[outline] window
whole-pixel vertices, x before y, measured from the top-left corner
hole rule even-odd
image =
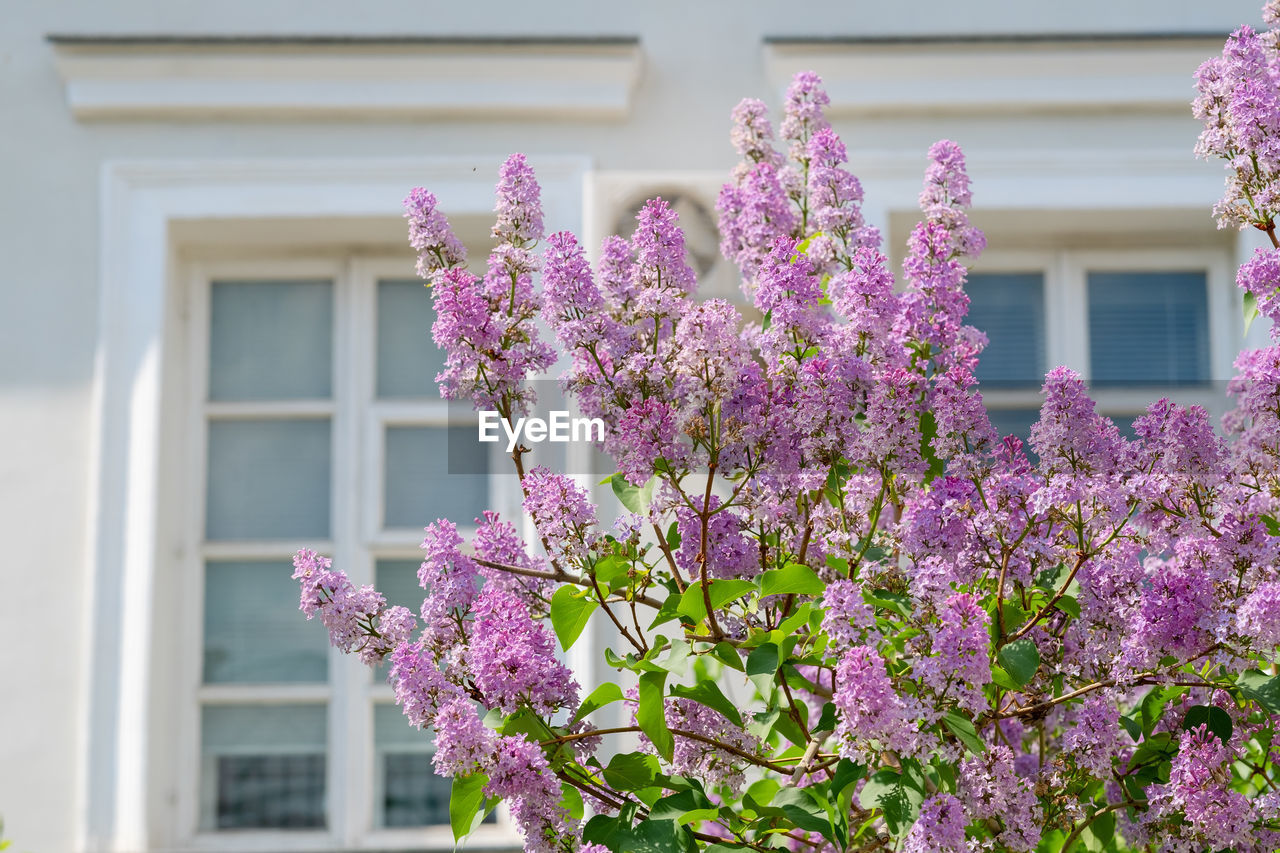
[[[977,376],[994,425],[1003,434],[1014,434],[1026,440],[1038,416],[1043,373],[1056,365],[1066,365],[1078,370],[1090,386],[1099,411],[1112,417],[1124,433],[1151,401],[1167,395],[1183,403],[1204,405],[1215,416],[1223,411],[1225,400],[1213,381],[1228,376],[1238,340],[1234,326],[1233,293],[1224,252],[1166,249],[1155,251],[1120,251],[992,252],[982,257],[971,274],[967,288],[971,301],[967,322],[987,333],[990,342],[980,359]]]
[[[448,816],[449,781],[433,775],[430,734],[410,730],[382,676],[329,648],[324,626],[301,615],[290,565],[293,552],[304,545],[331,556],[356,584],[373,583],[394,603],[416,610],[423,594],[416,581],[422,527],[439,516],[449,518],[466,531],[483,509],[494,507],[510,518],[518,509],[517,485],[472,441],[449,441],[448,409],[432,381],[444,358],[431,342],[432,302],[421,281],[410,276],[412,261],[346,258],[329,261],[266,261],[206,264],[193,269],[189,318],[192,463],[202,476],[190,527],[192,590],[197,590],[192,665],[200,672],[187,724],[191,759],[184,822],[195,846],[222,846],[229,836],[239,845],[252,835],[275,849],[452,848]],[[480,843],[503,844],[515,837],[503,822],[480,829]]]

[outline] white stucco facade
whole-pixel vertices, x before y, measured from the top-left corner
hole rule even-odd
[[[961,142],[969,159],[977,223],[988,229],[992,269],[1030,252],[1068,281],[1085,258],[1127,254],[1154,268],[1170,252],[1197,253],[1208,271],[1212,378],[1224,380],[1242,343],[1233,267],[1257,245],[1255,235],[1216,231],[1208,211],[1222,190],[1222,167],[1193,159],[1192,72],[1237,24],[1259,22],[1255,0],[1153,2],[851,4],[847,3],[455,4],[408,2],[283,4],[232,0],[218,4],[9,0],[0,11],[0,257],[0,517],[5,535],[0,621],[0,810],[18,851],[68,853],[238,846],[192,836],[191,791],[180,760],[194,736],[182,718],[189,703],[182,562],[189,558],[190,449],[185,442],[190,271],[205,261],[261,257],[404,257],[400,201],[413,184],[434,188],[447,210],[479,219],[489,207],[497,166],[510,151],[524,151],[543,179],[549,229],[573,228],[595,246],[627,207],[649,192],[685,192],[710,205],[735,156],[728,143],[728,111],[744,96],[762,97],[776,110],[791,72],[812,67],[828,80],[834,120],[866,189],[866,212],[900,258],[929,143],[944,136]],[[1082,311],[1066,284],[1050,294],[1051,351],[1069,361],[1088,358],[1068,327]],[[312,849],[398,844],[351,825],[313,844]],[[293,849],[292,840],[257,840],[257,849]],[[733,287],[722,264],[713,286]]]

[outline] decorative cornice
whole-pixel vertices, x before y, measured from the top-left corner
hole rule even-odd
[[[1026,113],[1186,112],[1194,94],[1192,74],[1208,55],[1220,50],[1222,37],[1205,35],[1120,34],[1105,37],[1053,36],[964,39],[886,39],[770,38],[764,45],[764,59],[769,79],[781,97],[795,72],[814,69],[823,77],[833,114],[900,117],[917,115]]]
[[[71,111],[79,119],[230,119],[249,120],[359,118],[411,119],[433,117],[496,119],[552,116],[599,120],[623,118],[629,111],[632,93],[641,73],[642,53],[638,39],[613,36],[508,38],[278,36],[95,36],[59,34],[49,36]]]

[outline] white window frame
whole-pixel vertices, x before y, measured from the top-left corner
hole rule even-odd
[[[1232,258],[1227,250],[1203,248],[1137,248],[1130,250],[1051,249],[1045,250],[987,250],[973,266],[973,273],[1025,272],[1042,274],[1045,288],[1045,371],[1064,365],[1076,370],[1087,383],[1091,377],[1087,276],[1090,271],[1145,271],[1205,270],[1209,342],[1209,386],[1167,386],[1155,385],[1091,390],[1099,412],[1112,417],[1131,418],[1143,414],[1151,402],[1166,396],[1183,405],[1199,404],[1207,408],[1214,423],[1223,412],[1225,401],[1221,384],[1232,375],[1232,363],[1243,342],[1237,292],[1230,274]],[[1039,388],[981,390],[985,404],[992,409],[1039,408],[1042,398]]]
[[[277,222],[299,244],[300,223],[369,222],[401,229],[400,202],[412,185],[430,186],[444,209],[460,215],[493,215],[493,189],[502,155],[471,155],[454,158],[202,160],[110,161],[103,166],[100,219],[99,347],[93,384],[91,470],[88,528],[90,584],[86,592],[85,673],[79,746],[84,759],[76,799],[76,850],[124,853],[154,850],[200,850],[180,827],[178,803],[189,784],[185,773],[174,774],[175,755],[183,743],[179,708],[194,701],[183,675],[181,601],[178,567],[191,559],[186,538],[191,450],[183,445],[189,410],[183,403],[192,341],[186,339],[185,262],[192,254],[184,241],[206,231],[235,235],[217,246],[217,257],[237,257],[242,244],[261,253],[263,224]],[[581,231],[584,187],[590,164],[585,157],[540,155],[530,157],[539,174],[547,226]],[[262,842],[274,850],[289,849],[298,843],[291,832]],[[247,850],[248,839],[238,832],[225,843]],[[312,235],[301,257],[312,256],[317,238]]]
[[[387,425],[447,426],[448,409],[445,400],[377,400],[376,395],[376,300],[379,279],[412,279],[411,261],[354,257],[349,259],[265,259],[191,264],[189,275],[188,338],[191,343],[187,380],[189,417],[186,434],[192,487],[188,507],[181,602],[187,613],[182,644],[186,656],[184,694],[195,699],[184,704],[179,725],[178,773],[187,775],[177,791],[181,846],[208,850],[451,849],[455,844],[449,827],[376,828],[374,794],[382,788],[376,776],[373,716],[375,704],[394,703],[393,690],[376,680],[371,669],[330,648],[328,680],[323,684],[204,684],[202,679],[204,574],[207,560],[274,559],[284,565],[300,546],[331,556],[357,586],[375,582],[376,560],[420,557],[421,528],[383,528],[384,436]],[[208,423],[214,419],[243,417],[266,418],[316,417],[331,421],[330,538],[318,541],[209,542],[204,540]],[[203,707],[215,704],[270,705],[299,702],[325,705],[327,713],[325,830],[202,830],[199,820],[215,790],[203,765],[200,720]],[[331,398],[324,400],[208,402],[210,307],[213,281],[259,281],[321,279],[333,282],[333,372]],[[490,505],[509,519],[520,518],[520,491],[515,476],[501,476],[502,455],[495,453],[489,481]],[[480,826],[472,842],[487,846],[516,846],[520,841],[502,810],[497,824]],[[474,525],[458,524],[464,538],[474,534]]]

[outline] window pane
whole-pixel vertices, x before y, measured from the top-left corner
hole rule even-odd
[[[288,561],[210,562],[206,565],[204,623],[204,683],[256,683],[325,682],[328,674],[328,633],[318,619],[308,621],[298,609],[299,584],[291,578],[292,568]]]
[[[420,611],[425,592],[419,584],[417,574],[421,564],[421,560],[389,559],[381,559],[376,562],[376,588],[385,596],[388,606],[400,605],[406,607],[416,615]]]
[[[1043,275],[1038,272],[1025,273],[973,273],[965,289],[971,299],[967,322],[987,334],[990,342],[981,355],[976,375],[982,387],[1019,386],[1039,386],[1043,380],[1045,359],[1045,316]]]
[[[208,432],[208,478],[206,516],[206,537],[211,540],[257,539],[319,539],[328,538],[330,507],[330,421],[310,418],[306,420],[262,420],[210,421]]]
[[[486,474],[448,474],[451,463],[457,470],[488,471],[488,450],[477,442],[474,427],[387,427],[385,435],[384,526],[423,528],[438,518],[446,518],[459,525],[471,526],[488,506],[488,479]]]
[[[1177,272],[1090,272],[1088,276],[1090,346],[1093,384],[1102,385],[1182,385],[1206,382],[1209,378],[1209,352],[1206,274],[1202,271]]]
[[[206,829],[278,828],[321,828],[325,826],[325,753],[327,713],[324,705],[287,705],[279,706],[205,706],[202,712],[203,793],[202,826]]]
[[[431,291],[419,280],[379,280],[377,295],[377,397],[382,398],[436,398],[440,396],[434,378],[444,367],[445,353],[434,345],[431,332],[435,316]]]
[[[375,750],[381,793],[378,804],[381,826],[390,827],[424,826],[449,823],[448,812],[451,782],[435,774],[431,759],[434,750],[431,732],[412,728],[397,705],[375,705]]]
[[[210,333],[209,398],[216,401],[235,400],[270,400],[329,397],[331,392],[333,303],[330,281],[268,281],[238,282],[217,281],[212,283]]]

